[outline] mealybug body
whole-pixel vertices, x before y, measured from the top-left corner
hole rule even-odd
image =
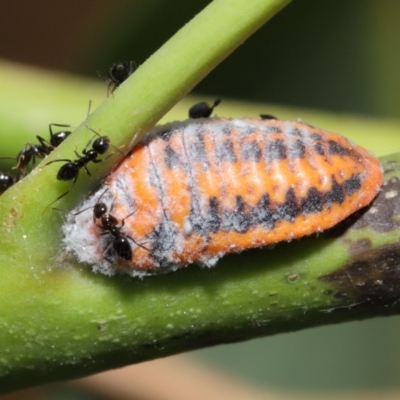
[[[132,243],[132,260],[126,260],[111,252],[105,260],[104,250],[112,247],[99,226],[93,223],[93,213],[89,210],[78,215],[70,214],[64,229],[66,249],[75,253],[79,260],[91,264],[104,273],[113,273],[115,266],[132,274],[163,272],[190,263],[197,262],[210,266],[225,254],[293,239],[328,229],[359,209],[369,204],[377,194],[382,182],[382,170],[378,161],[365,150],[339,135],[327,132],[303,123],[274,120],[239,119],[235,120],[213,118],[173,123],[155,128],[130,154],[107,179],[107,190],[102,199],[105,203],[113,203],[113,216],[121,221],[125,218],[124,232],[142,247]],[[78,208],[94,207],[104,187]]]

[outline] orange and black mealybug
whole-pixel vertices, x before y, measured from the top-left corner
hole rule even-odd
[[[211,118],[176,122],[154,128],[144,140],[136,146],[108,178],[105,186],[77,209],[86,211],[71,214],[64,228],[66,250],[75,252],[79,260],[97,266],[98,270],[107,273],[120,269],[135,274],[161,272],[195,262],[211,266],[223,255],[301,237],[328,229],[372,201],[382,185],[382,169],[378,161],[365,150],[339,135],[299,122],[291,122],[272,119],[233,119]],[[118,236],[110,235],[93,215],[93,208],[98,205],[100,196],[116,226]],[[131,252],[120,252],[115,241],[121,237],[128,242]]]

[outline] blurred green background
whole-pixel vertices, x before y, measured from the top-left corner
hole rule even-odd
[[[249,40],[198,85],[194,94],[206,97],[260,102],[329,112],[339,116],[343,113],[357,114],[372,117],[377,121],[398,120],[400,116],[400,56],[399,52],[400,20],[400,2],[395,0],[295,0]],[[123,60],[135,60],[139,65],[210,1],[200,0],[193,2],[185,0],[121,0],[113,2],[102,0],[70,1],[64,2],[4,0],[0,17],[0,58],[48,69],[83,75],[96,79],[95,70],[106,72],[112,63]],[[249,381],[268,388],[292,390],[323,390],[400,388],[400,349],[397,338],[400,322],[400,318],[387,318],[319,328],[193,352],[193,357],[215,364]],[[78,122],[66,116],[56,117],[47,122]],[[80,106],[80,117],[85,117],[85,106]],[[106,85],[99,82],[101,89],[106,95]],[[379,140],[386,141],[383,131]],[[86,105],[89,98],[85,98],[81,103]],[[368,136],[367,129],[362,135]]]

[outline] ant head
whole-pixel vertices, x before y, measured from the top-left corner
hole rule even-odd
[[[107,95],[114,92],[119,86],[122,83],[136,70],[137,66],[134,61],[124,61],[126,62],[121,62],[113,64],[109,70],[109,76],[103,75],[100,71],[96,71],[98,76],[105,81],[108,85],[107,91]]]
[[[50,145],[54,148],[59,146],[71,133],[71,131],[61,131],[54,133],[52,127],[56,126],[57,127],[70,127],[70,125],[58,124],[51,123],[53,124],[49,124],[50,140]]]
[[[110,145],[110,139],[106,136],[101,136],[95,140],[92,145],[93,150],[94,150],[99,154],[104,154],[108,149]]]
[[[70,131],[61,131],[51,135],[50,144],[54,147],[58,147],[71,133]]]
[[[93,208],[93,222],[95,222],[97,218],[98,219],[103,217],[108,211],[108,207],[107,206],[104,202],[100,202],[100,201],[103,196],[108,190],[108,187],[99,197],[97,200],[96,204],[94,206],[88,207],[73,214],[75,216],[80,214],[89,209]]]
[[[130,62],[124,61],[126,62],[120,62],[112,65],[109,72],[112,79],[116,86],[117,86],[127,79],[134,71],[136,69],[136,65],[134,61],[128,61]]]
[[[87,121],[88,121],[89,116],[91,108],[91,101],[90,99],[89,104],[89,105],[85,126],[87,129],[94,133],[94,135],[99,137],[93,143],[92,148],[99,154],[104,154],[111,145],[117,152],[118,152],[123,155],[125,154],[119,149],[116,146],[112,145],[108,136],[103,136],[88,125]]]
[[[103,154],[108,150],[109,146],[113,147],[116,151],[123,155],[125,154],[122,151],[112,144],[108,136],[102,136],[96,131],[92,128],[87,125],[87,122],[85,125],[86,128],[95,134],[95,136],[99,137],[94,141],[92,145],[92,149],[96,151],[99,154]]]
[[[99,202],[95,204],[93,208],[93,218],[95,222],[95,219],[98,219],[102,217],[107,213],[108,209],[107,205],[104,203]]]

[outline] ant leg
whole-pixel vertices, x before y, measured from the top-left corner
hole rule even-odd
[[[68,194],[74,186],[77,180],[79,175],[77,175],[74,179],[70,187],[67,192],[66,192],[62,194],[49,204],[46,206],[42,212],[42,215],[46,209],[62,198]]]
[[[42,146],[46,146],[53,147],[48,141],[40,136],[37,135],[36,137],[38,141],[39,141]]]
[[[53,160],[45,164],[44,166],[46,166],[56,162],[69,162],[73,163],[73,160],[67,159],[56,159],[58,160]]]
[[[108,84],[107,87],[107,97],[109,96],[110,92],[110,87],[114,84],[112,80],[113,79],[111,79],[103,74],[102,72],[98,71],[96,71],[96,74]],[[112,90],[111,93],[113,92]]]
[[[106,248],[103,252],[102,257],[107,261],[114,266],[115,266],[117,265],[113,263],[110,259],[106,257],[106,255],[110,249],[110,247],[111,249],[113,245],[112,241]]]
[[[114,154],[115,153],[111,153],[105,157],[101,159],[97,159],[91,161],[94,163],[98,163],[106,160]]]
[[[103,196],[108,190],[108,189],[109,188],[105,189],[103,193],[101,194],[97,200],[97,203],[96,204],[100,202],[100,200]]]
[[[111,260],[104,255],[104,251],[103,253],[103,259],[105,260],[115,267],[118,268],[119,266],[113,262],[111,261],[113,260]]]
[[[89,107],[87,117],[85,123],[85,127],[92,132],[97,136],[100,138],[104,137],[105,136],[101,136],[100,133],[95,130],[88,125],[87,120],[88,120],[91,107],[91,101],[89,101]],[[119,149],[111,143],[109,143],[113,148],[121,154],[124,155],[124,153]],[[93,138],[92,139],[93,141]]]
[[[221,99],[216,99],[213,104],[211,108],[212,110],[216,107],[221,103]]]
[[[39,149],[37,148],[39,147],[31,143],[28,143],[26,144],[30,146],[30,150],[31,154],[28,156],[32,158],[32,165],[35,165],[36,161],[36,158],[44,158],[49,154],[46,149],[43,148]],[[24,151],[25,152],[26,152],[25,148]],[[46,147],[46,146],[47,145],[43,146]]]
[[[115,200],[114,198],[110,208],[109,213],[110,215],[112,211],[114,206]]]
[[[85,156],[87,154],[87,150],[91,143],[92,143],[93,139],[94,138],[91,138],[84,148],[82,152]],[[78,151],[74,150],[76,155],[80,158],[82,157],[76,152]]]
[[[85,126],[87,126],[87,122],[89,118],[91,107],[92,102],[93,101],[89,100],[89,105],[87,114],[85,124]]]
[[[106,136],[99,135],[101,134],[95,130],[86,123],[85,122],[85,127],[90,131],[94,133],[94,135],[99,137],[100,138],[106,138],[109,142],[109,138]],[[115,148],[119,151],[117,148],[110,143],[109,144]]]
[[[65,130],[58,131],[54,133],[53,131],[53,127],[55,126],[59,127],[70,128],[71,126],[72,125],[62,124],[56,124],[52,123],[54,124],[49,124],[50,140],[50,148],[53,149],[59,146],[72,132],[68,130],[63,129]]]
[[[136,241],[131,237],[127,235],[126,237],[130,239],[135,245],[142,248],[147,251],[150,251],[150,249],[141,244]]]
[[[74,151],[76,156],[79,158],[77,159],[81,159],[83,156],[79,154],[76,150],[76,149]],[[84,149],[82,153],[85,155],[86,155],[86,150],[85,151]],[[86,149],[86,147],[84,148]]]
[[[26,143],[22,151],[20,152],[16,158],[17,164],[11,168],[13,169],[24,170],[28,165],[32,157],[36,157],[32,153],[32,149],[34,149],[33,145],[29,143]]]
[[[121,223],[121,227],[124,227],[125,223],[125,220],[131,216],[137,211],[135,210],[129,214],[122,219]]]
[[[53,125],[54,126],[59,127],[71,127],[71,125],[63,124],[59,124],[51,123],[50,125],[49,123],[49,128],[50,136],[53,136],[54,134],[52,130]]]
[[[83,166],[83,167],[85,171],[88,175],[89,176],[91,177],[91,174],[86,165]]]
[[[135,71],[137,70],[138,66],[135,61],[130,61],[129,64],[130,67],[129,72],[129,76]]]
[[[133,243],[139,247],[140,247],[148,251],[150,251],[150,250],[136,241],[131,237],[127,235],[126,237],[130,239]],[[121,228],[123,228],[125,224],[125,220],[131,216],[137,211],[135,209],[133,212],[124,217],[124,218],[121,222]]]
[[[77,212],[72,214],[72,215],[76,216],[92,208],[93,208],[93,206],[89,206],[91,207],[88,207]],[[59,209],[57,208],[52,208],[55,209]],[[59,210],[61,210],[60,208]],[[94,221],[95,223],[95,220]]]

